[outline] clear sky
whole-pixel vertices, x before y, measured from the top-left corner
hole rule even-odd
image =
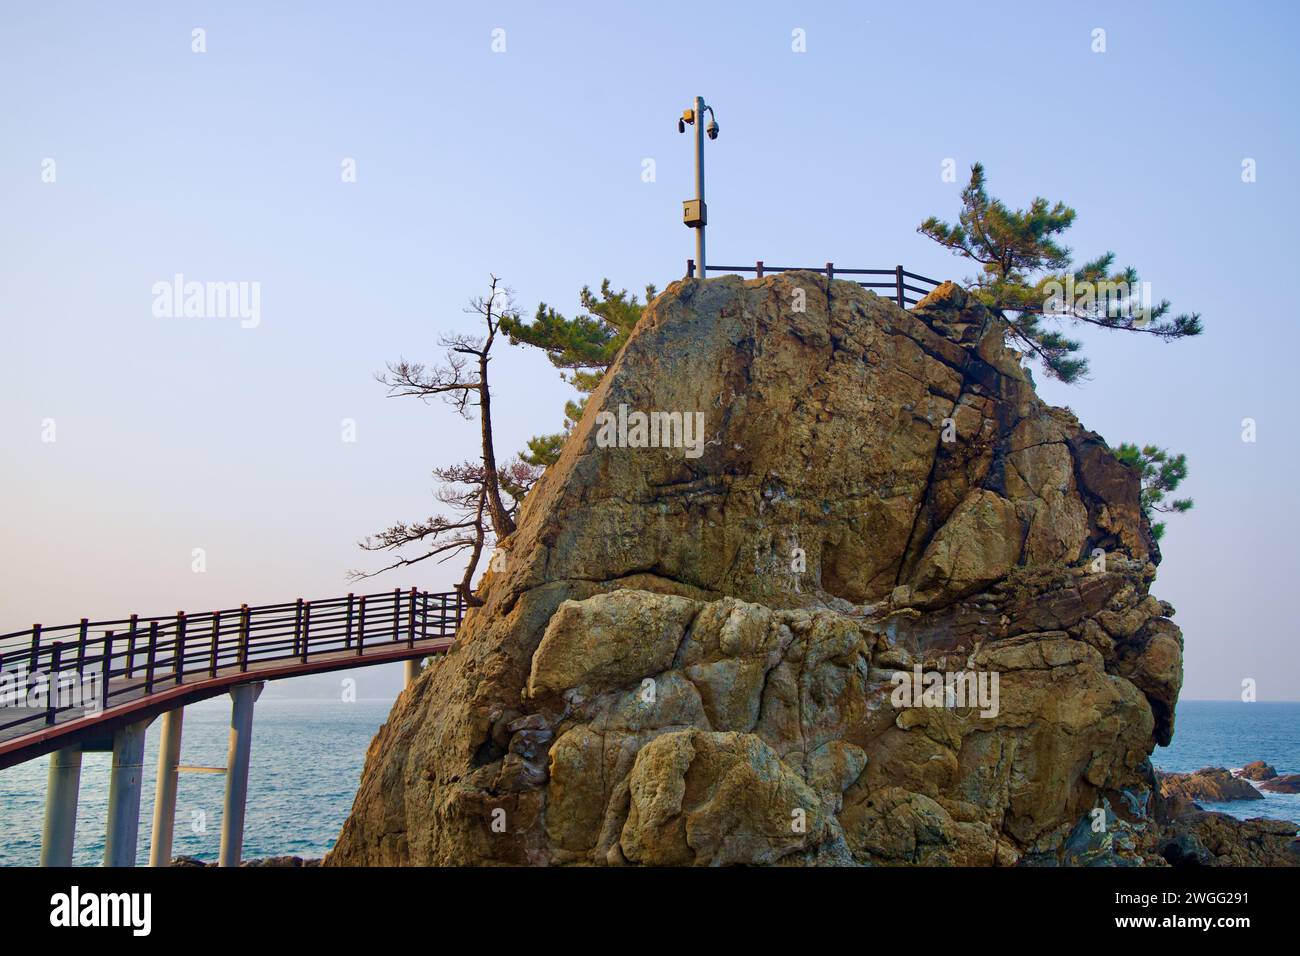
[[[929,213],[953,218],[966,168],[984,161],[993,193],[1018,206],[1040,193],[1080,211],[1069,241],[1082,257],[1113,248],[1179,310],[1202,311],[1208,330],[1200,340],[1164,345],[1135,336],[1082,333],[1094,371],[1087,384],[1040,389],[1110,441],[1156,442],[1189,454],[1194,512],[1171,518],[1155,594],[1175,604],[1187,643],[1185,698],[1237,698],[1244,677],[1257,680],[1260,699],[1300,699],[1294,576],[1300,529],[1291,483],[1298,469],[1293,404],[1299,321],[1290,302],[1296,198],[1299,7],[1292,3],[476,3],[43,3],[8,4],[0,31],[0,630],[130,612],[155,613],[345,593],[347,569],[377,565],[354,542],[391,521],[429,513],[434,465],[475,456],[476,429],[445,407],[387,398],[371,376],[389,358],[436,359],[438,334],[467,325],[461,308],[496,271],[530,314],[540,300],[571,312],[581,286],[607,277],[632,290],[678,278],[694,248],[678,204],[691,193],[691,146],[674,121],[696,93],[715,106],[722,136],[707,146],[711,260],[892,268],[960,279],[968,270],[914,230]],[[505,347],[495,362],[499,450],[558,426],[568,389],[538,352]],[[260,322],[155,317],[153,285],[181,273],[188,279],[260,283]],[[383,575],[372,586],[446,588],[457,574],[450,564]],[[1241,441],[1245,417],[1257,421],[1257,442]],[[940,178],[947,158],[961,170],[957,184]],[[1254,159],[1258,181],[1242,182],[1242,160]],[[356,442],[342,441],[342,419],[355,420]],[[193,549],[205,549],[206,572],[192,571]],[[193,52],[195,28],[205,30],[206,53]],[[806,53],[791,49],[794,30],[805,31]]]

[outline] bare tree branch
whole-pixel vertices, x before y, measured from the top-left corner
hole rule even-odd
[[[375,378],[388,389],[388,397],[442,398],[467,420],[476,407],[480,423],[480,461],[434,468],[433,475],[440,483],[435,498],[449,509],[453,517],[435,516],[412,523],[400,522],[358,543],[363,550],[396,553],[415,544],[426,549],[412,558],[399,555],[394,562],[374,572],[352,571],[349,578],[357,580],[433,558],[441,562],[469,551],[465,573],[456,588],[472,604],[479,602],[472,592],[472,582],[484,549],[512,535],[521,501],[541,475],[541,468],[516,459],[501,467],[497,463],[493,440],[489,370],[490,355],[503,317],[519,318],[511,292],[492,274],[487,296],[472,299],[465,311],[481,318],[487,335],[452,334],[439,340],[446,353],[442,365],[429,366],[404,359],[390,363]]]

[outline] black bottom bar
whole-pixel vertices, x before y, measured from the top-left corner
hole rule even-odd
[[[1295,870],[1185,869],[654,869],[565,869],[364,870],[243,868],[238,869],[0,870],[11,941],[36,932],[66,939],[71,932],[131,940],[130,928],[77,929],[51,926],[60,894],[137,893],[150,893],[151,938],[188,946],[216,912],[227,935],[255,931],[261,944],[285,942],[299,949],[318,940],[334,951],[346,940],[382,948],[384,925],[419,925],[430,938],[500,923],[502,900],[528,899],[530,913],[550,913],[547,935],[589,933],[591,919],[610,920],[642,936],[670,941],[712,933],[725,934],[733,951],[737,933],[761,942],[777,923],[815,936],[819,948],[834,934],[863,951],[889,946],[904,952],[1013,951],[1103,935],[1130,939],[1145,950],[1153,941],[1187,936],[1257,943],[1294,935]]]

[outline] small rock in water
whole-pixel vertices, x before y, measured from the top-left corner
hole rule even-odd
[[[1192,800],[1202,800],[1212,802],[1228,802],[1240,800],[1259,800],[1264,799],[1257,789],[1246,780],[1235,777],[1225,768],[1203,768],[1191,774],[1163,774],[1160,778],[1161,791],[1165,797],[1179,796]]]
[[[1260,783],[1260,789],[1272,792],[1288,794],[1295,794],[1300,793],[1300,774],[1288,774],[1290,775],[1277,776],[1267,779]]]
[[[1262,760],[1247,763],[1241,770],[1236,772],[1236,776],[1249,780],[1262,781],[1271,779],[1278,776],[1276,769]]]

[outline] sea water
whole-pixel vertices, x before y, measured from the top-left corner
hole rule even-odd
[[[1224,767],[1234,771],[1255,760],[1262,760],[1272,765],[1280,775],[1300,773],[1300,702],[1181,701],[1176,708],[1174,738],[1168,748],[1156,748],[1151,760],[1157,769],[1175,772],[1190,772],[1206,767]],[[1264,799],[1221,803],[1197,801],[1204,809],[1221,811],[1240,818],[1265,817],[1288,820],[1300,824],[1300,794],[1282,794],[1261,790]]]
[[[355,797],[367,747],[392,708],[392,700],[264,700],[255,705],[243,852],[243,859],[280,855],[319,857],[332,847]],[[49,757],[43,757],[0,772],[0,865],[34,865],[38,863]],[[181,772],[179,779],[172,856],[189,855],[214,863],[218,857],[225,778],[221,773]],[[75,865],[100,865],[103,857],[111,753],[86,753],[83,757],[74,857]],[[181,763],[189,766],[225,767],[231,713],[228,696],[188,705],[184,716]],[[147,735],[137,863],[148,863],[160,722],[154,722]]]

